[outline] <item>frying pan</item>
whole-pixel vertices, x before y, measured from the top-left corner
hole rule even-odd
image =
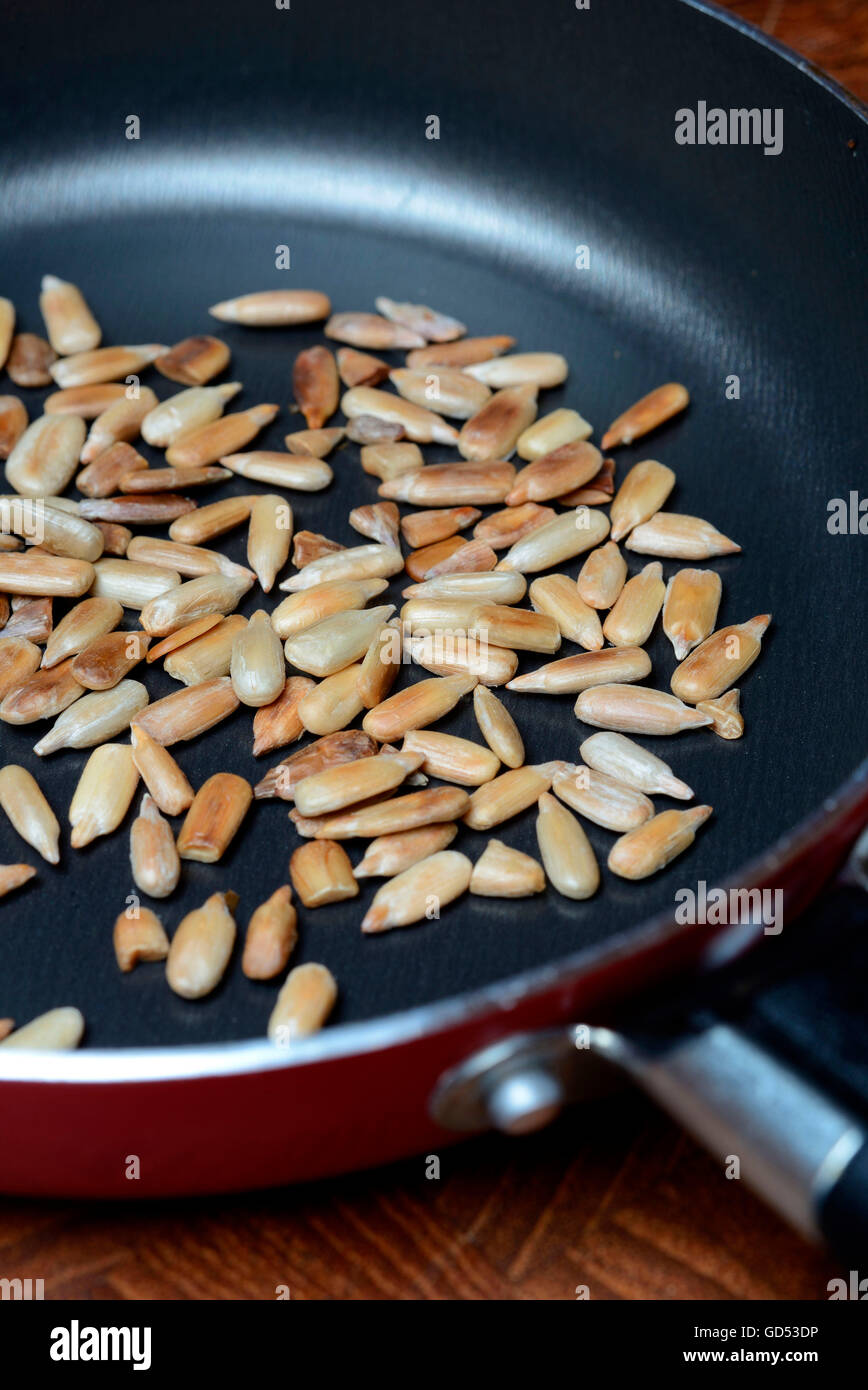
[[[617,455],[618,474],[652,454],[678,474],[671,507],[709,518],[744,549],[715,562],[724,584],[723,624],[770,610],[775,622],[742,692],[747,735],[730,745],[703,731],[648,742],[715,810],[690,853],[643,885],[612,879],[586,904],[547,894],[523,903],[467,897],[424,926],[364,940],[357,928],[368,897],[303,915],[298,960],[324,961],[340,983],[340,1007],[327,1030],[285,1052],[262,1041],[274,990],[242,977],[237,959],[215,995],[192,1006],[171,995],[158,965],[119,975],[110,945],[111,925],[132,887],[123,831],[63,860],[2,906],[0,1011],[22,1021],[58,1004],[75,1003],[89,1022],[86,1047],[70,1056],[0,1053],[0,1188],[7,1192],[128,1196],[223,1190],[308,1178],[439,1146],[489,1094],[484,1048],[522,1059],[525,1036],[549,1037],[586,1018],[611,1023],[619,1003],[643,986],[728,960],[764,937],[761,924],[677,926],[674,892],[697,882],[779,886],[794,917],[840,863],[867,815],[868,769],[863,763],[865,537],[829,534],[827,503],[863,482],[866,427],[864,273],[866,242],[865,113],[820,73],[711,6],[674,0],[611,0],[582,11],[567,0],[512,5],[296,3],[290,7],[153,0],[146,13],[96,1],[86,12],[35,0],[10,6],[0,55],[2,284],[28,329],[40,330],[35,299],[47,270],[82,284],[110,342],[172,341],[210,328],[209,303],[267,286],[324,288],[337,309],[371,308],[376,294],[430,303],[463,319],[473,333],[511,332],[523,348],[563,351],[572,366],[567,385],[545,395],[544,409],[576,405],[600,430],[632,401],[666,379],[687,382],[693,401],[686,415]],[[218,886],[240,893],[240,922],[285,879],[294,838],[283,802],[259,803],[218,869],[192,863],[163,915],[170,927]],[[256,447],[282,448],[293,355],[322,337],[318,328],[257,332],[224,326],[244,404],[279,401],[282,414]],[[676,144],[675,112],[698,104],[783,110],[784,148]],[[377,496],[351,445],[338,454],[332,487],[297,499],[296,524],[353,545],[348,508]],[[255,780],[281,755],[254,761],[247,713],[174,750],[193,785],[223,768]],[[534,760],[578,757],[572,700],[505,694]],[[34,728],[1,727],[2,757],[37,770],[52,805],[64,813],[87,752],[33,756]],[[515,1129],[546,1114],[546,1061],[537,1057],[535,1099],[522,1110],[519,1084],[501,1096],[499,1123]],[[532,812],[501,828],[509,844],[535,853]],[[665,686],[674,661],[660,632],[649,645],[657,684]],[[473,737],[472,713],[462,707],[439,727]],[[469,1112],[450,1116],[449,1077],[464,1097],[477,1086]],[[152,700],[174,687],[161,671],[148,670]],[[588,834],[603,864],[612,838],[591,825]],[[22,855],[5,823],[0,838],[4,862]],[[485,841],[465,830],[455,845],[477,855]],[[125,1178],[127,1154],[141,1156],[141,1179]],[[241,560],[244,537],[232,535],[224,549]],[[260,489],[239,478],[218,495]],[[289,247],[290,270],[276,269],[277,248]],[[140,139],[127,139],[128,115],[139,116]],[[45,393],[26,393],[32,418]],[[162,398],[175,388],[148,375]]]

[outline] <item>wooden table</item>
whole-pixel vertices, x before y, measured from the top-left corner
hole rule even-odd
[[[122,1299],[272,1299],[277,1285],[288,1285],[294,1299],[574,1299],[580,1285],[595,1299],[824,1299],[834,1266],[805,1244],[641,1097],[630,1096],[572,1112],[541,1134],[515,1142],[489,1137],[443,1152],[439,1181],[428,1180],[423,1157],[371,1173],[278,1192],[143,1206],[90,1206],[65,1202],[0,1201],[0,1268],[23,1277],[45,1278],[47,1298]],[[863,0],[730,0],[729,8],[801,52],[868,101],[868,34]]]

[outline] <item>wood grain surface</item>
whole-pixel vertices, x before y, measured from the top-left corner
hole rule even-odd
[[[810,1248],[643,1099],[630,1095],[572,1112],[540,1135],[514,1141],[488,1137],[442,1153],[439,1179],[427,1178],[425,1157],[369,1173],[294,1189],[236,1197],[127,1206],[0,1200],[0,1276],[44,1278],[46,1299],[273,1299],[280,1284],[296,1299],[572,1300],[583,1285],[592,1299],[826,1299],[826,1283],[837,1272],[826,1256]],[[797,50],[868,101],[868,27],[865,0],[733,0],[728,7]]]

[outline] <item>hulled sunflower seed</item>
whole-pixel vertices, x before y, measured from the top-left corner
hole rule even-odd
[[[290,858],[289,869],[295,891],[305,907],[311,909],[358,896],[359,886],[353,875],[351,862],[342,846],[333,840],[313,840],[297,848]]]
[[[426,341],[421,335],[380,315],[363,312],[345,312],[333,315],[327,322],[323,331],[327,337],[360,349],[384,350],[421,347]]]
[[[181,437],[170,445],[166,452],[166,463],[173,467],[199,467],[215,463],[243,449],[264,428],[273,421],[280,407],[273,404],[259,404],[246,410],[222,416],[190,432],[185,431]]]
[[[508,459],[514,450],[518,439],[535,420],[537,412],[537,385],[523,384],[497,391],[462,428],[457,441],[458,450],[465,459],[475,461]]]
[[[103,555],[123,557],[127,554],[127,548],[132,538],[132,532],[127,528],[119,524],[100,521],[96,521],[94,524],[103,536]]]
[[[222,415],[225,405],[242,390],[241,382],[230,382],[214,387],[195,387],[181,392],[154,407],[144,418],[141,425],[141,433],[146,442],[155,447],[168,448],[207,425],[214,422]]]
[[[228,577],[253,582],[255,576],[252,571],[231,561],[221,552],[175,540],[170,540],[148,536],[137,536],[130,542],[127,552],[127,559],[145,564],[149,568],[157,567],[177,572],[177,576],[196,577],[207,574],[221,573]],[[254,498],[241,499],[251,506]],[[200,509],[198,516],[207,509]]]
[[[427,775],[462,786],[478,786],[493,779],[499,771],[500,760],[492,750],[466,739],[430,730],[422,731],[413,731],[405,735],[402,751],[419,755],[422,759],[420,766]]]
[[[467,546],[467,542],[459,536],[453,536],[413,552],[406,559],[405,567],[410,577],[420,581],[424,579],[428,573],[442,562],[447,561],[459,550]]]
[[[565,444],[542,456],[538,456],[517,473],[512,489],[505,500],[509,506],[521,505],[529,501],[541,502],[560,497],[568,491],[583,486],[598,474],[602,463],[602,454],[592,445],[584,440]]]
[[[697,708],[701,713],[710,715],[712,719],[712,729],[719,736],[729,741],[742,737],[744,730],[744,720],[739,708],[740,700],[740,693],[738,689],[731,689],[716,699],[698,702]]]
[[[284,437],[285,444],[290,453],[313,458],[325,458],[345,437],[346,431],[342,426],[315,430],[294,431]]]
[[[272,979],[284,970],[297,941],[297,913],[292,901],[292,891],[288,885],[282,885],[266,901],[256,908],[249,921],[242,958],[242,970],[247,978],[259,980]]]
[[[161,814],[155,800],[147,792],[143,797],[138,817],[133,821],[130,834],[130,855],[133,880],[141,891],[154,898],[168,897],[177,885],[180,875],[180,861],[171,827]]]
[[[43,415],[35,420],[26,430],[12,449],[6,464],[6,479],[15,492],[25,497],[47,497],[61,495],[74,475],[85,436],[85,424],[78,416]]]
[[[691,728],[702,727],[712,722],[710,716],[702,716],[674,696],[645,686],[614,683],[600,685],[582,692],[576,701],[575,714],[580,720],[595,727],[627,733],[667,736]]]
[[[464,336],[467,330],[464,324],[425,305],[394,301],[381,295],[375,301],[376,309],[387,318],[419,334],[429,342],[439,343],[452,341]]]
[[[502,355],[515,346],[515,339],[505,334],[485,337],[467,338],[445,344],[434,344],[409,351],[406,361],[407,368],[421,370],[433,365],[461,368]]]
[[[524,744],[517,726],[501,701],[481,682],[475,688],[473,694],[474,714],[481,733],[497,758],[509,768],[516,769],[523,765],[525,757]]]
[[[468,375],[496,389],[507,389],[524,385],[532,385],[537,388],[553,387],[562,383],[568,375],[568,365],[563,355],[547,352],[530,352],[503,356],[482,362],[468,365],[464,369]]]
[[[712,570],[681,569],[669,580],[663,608],[663,629],[673,646],[676,657],[680,662],[695,647],[713,632],[722,593],[722,583],[719,575]]]
[[[87,519],[112,521],[123,523],[163,525],[195,510],[197,505],[193,500],[171,493],[155,493],[140,495],[127,495],[101,499],[88,499],[80,504],[80,514]]]
[[[337,364],[340,377],[344,385],[350,388],[360,385],[377,385],[388,377],[391,369],[387,363],[376,357],[353,348],[343,346],[337,350]]]
[[[349,514],[349,523],[356,531],[375,542],[400,548],[399,530],[400,514],[396,505],[390,501],[356,507]]]
[[[692,799],[694,793],[688,785],[676,777],[667,763],[617,732],[606,732],[593,735],[581,743],[580,752],[588,766],[626,785],[651,794],[659,793],[678,799]]]
[[[154,366],[166,378],[190,387],[201,387],[229,366],[230,349],[221,339],[208,335],[196,335],[180,341],[167,352],[155,359]]]
[[[298,712],[304,726],[309,732],[322,736],[339,732],[362,712],[363,705],[358,687],[362,664],[354,664],[324,679],[299,701]]]
[[[76,387],[55,391],[46,398],[43,407],[45,414],[75,414],[86,420],[98,417],[109,405],[126,397],[127,385],[120,383],[102,383],[97,385]]]
[[[434,916],[439,917],[440,908],[460,897],[469,887],[473,867],[470,860],[464,855],[452,850],[444,850],[427,857],[390,879],[379,888],[362,922],[362,932],[376,933],[411,924]]]
[[[356,581],[391,577],[403,568],[403,558],[399,550],[392,546],[377,544],[344,548],[309,563],[297,574],[279,585],[280,589],[293,593],[308,589],[330,581],[345,580]]]
[[[272,627],[268,613],[261,609],[254,612],[249,621],[236,637],[232,647],[230,665],[230,676],[237,696],[243,704],[255,708],[270,704],[282,693],[286,677],[285,665],[280,640]]]
[[[539,419],[519,436],[517,451],[521,458],[532,461],[560,450],[563,446],[588,439],[592,433],[592,426],[574,410],[561,408]]]
[[[90,587],[92,595],[108,600],[115,600],[127,608],[141,610],[154,598],[181,584],[180,573],[166,567],[136,561],[130,558],[118,559],[108,559],[102,558],[93,565],[94,577]]]
[[[473,894],[488,897],[519,898],[545,891],[545,874],[541,865],[532,857],[508,846],[499,840],[491,838],[473,868],[468,890]]]
[[[132,398],[123,397],[113,402],[94,420],[80,455],[81,463],[90,464],[102,453],[118,443],[131,441],[139,435],[143,420],[159,403],[156,395],[149,387],[140,387],[136,396]]]
[[[527,591],[527,583],[524,577],[516,571],[489,571],[438,575],[407,587],[403,592],[404,598],[463,598],[510,606],[519,603]]]
[[[586,900],[596,892],[600,882],[599,870],[593,850],[581,825],[565,806],[546,791],[539,797],[536,830],[540,852],[547,877],[558,893],[572,900]]]
[[[126,477],[131,477],[137,472],[149,470],[147,460],[127,442],[119,442],[107,448],[76,476],[75,485],[86,497],[94,499],[105,498],[118,491],[121,481]]]
[[[291,509],[283,498],[276,494],[267,494],[256,497],[251,507],[247,546],[247,558],[259,581],[264,592],[271,592],[276,576],[288,560],[293,523],[293,515]]]
[[[306,963],[291,970],[281,989],[267,1026],[269,1040],[286,1047],[298,1039],[316,1033],[324,1025],[336,1002],[338,990],[333,976],[325,966],[315,963]]]
[[[254,745],[252,750],[254,757],[297,741],[305,730],[298,713],[298,705],[301,699],[315,687],[315,682],[305,677],[287,677],[282,693],[272,703],[257,710],[253,722]]]
[[[35,599],[28,599],[20,595],[17,604],[3,627],[4,638],[25,638],[37,644],[46,640],[51,634],[53,622],[53,598]],[[6,603],[10,601],[3,596]]]
[[[554,520],[557,514],[551,508],[541,507],[534,503],[529,503],[520,507],[510,508],[493,513],[478,523],[474,529],[474,537],[485,541],[495,549],[500,549],[511,546],[541,527]]]
[[[415,550],[449,538],[480,518],[481,513],[476,507],[452,507],[452,508],[429,510],[411,514],[401,519],[400,526],[405,539]]]
[[[288,326],[316,322],[329,316],[331,305],[328,296],[319,291],[295,289],[291,290],[271,290],[256,292],[218,303],[210,307],[208,312],[221,321],[255,327]]]
[[[39,667],[41,655],[38,647],[28,639],[0,636],[0,700],[4,699],[8,693],[20,687]]]
[[[603,459],[599,472],[586,484],[563,495],[557,500],[564,506],[586,505],[590,506],[605,505],[610,502],[614,492],[614,478],[615,468],[614,459]]]
[[[319,739],[270,769],[254,789],[255,799],[269,799],[275,797],[284,800],[293,800],[295,787],[304,778],[337,765],[376,755],[377,747],[376,742],[361,730],[342,730]]]
[[[142,729],[155,741],[165,747],[196,737],[232,714],[238,706],[238,700],[228,676],[217,678],[179,690],[155,702],[135,715],[135,727]]]
[[[643,823],[654,814],[654,806],[650,799],[640,791],[589,767],[580,767],[555,777],[551,789],[561,800],[587,819],[607,829],[623,833]]]
[[[220,624],[223,620],[221,614],[209,614],[193,621],[169,635],[147,650],[146,659],[149,665],[169,655],[180,647],[188,644]]]
[[[219,983],[226,970],[235,944],[236,926],[233,915],[238,899],[234,892],[218,892],[209,897],[202,906],[186,914],[178,926],[171,943],[166,964],[166,980],[173,992],[187,999],[198,999],[210,993]]]
[[[364,608],[369,599],[381,593],[387,586],[387,581],[382,579],[365,580],[335,580],[316,585],[287,597],[272,611],[271,620],[277,634],[284,639],[310,628],[337,613]]]
[[[40,549],[44,552],[92,562],[99,558],[103,549],[103,537],[96,527],[75,512],[55,506],[52,499],[8,497],[0,497],[0,529],[20,534],[26,539],[41,534]]]
[[[0,769],[0,804],[18,835],[48,862],[56,865],[59,861],[59,850],[58,845],[60,830],[56,817],[34,777],[26,768],[10,764]]]
[[[667,383],[644,396],[611,424],[602,439],[603,450],[629,444],[686,408],[690,398],[687,389],[679,383]]]
[[[422,680],[390,697],[374,709],[367,711],[362,726],[365,732],[382,741],[393,742],[403,737],[407,733],[434,723],[452,710],[463,696],[473,689],[477,682],[474,676],[456,675]]]
[[[50,365],[50,374],[57,385],[62,388],[90,385],[113,381],[139,372],[168,349],[163,344],[143,344],[138,345],[105,347],[79,353],[59,359]]]
[[[343,545],[321,534],[307,530],[295,532],[293,540],[292,562],[298,569],[302,569],[312,562],[325,556],[346,549]]]
[[[616,543],[611,540],[602,546],[592,551],[585,561],[579,573],[576,585],[579,595],[588,606],[597,609],[610,609],[618,599],[627,577],[627,565]]]
[[[255,498],[251,496],[233,496],[199,508],[193,512],[174,521],[169,528],[170,539],[188,545],[198,546],[219,536],[248,520]]]
[[[167,636],[195,619],[212,613],[225,614],[234,610],[250,586],[249,581],[229,578],[221,574],[207,574],[178,585],[150,600],[141,611],[140,619],[142,627],[152,636]]]
[[[10,350],[14,334],[16,314],[13,302],[7,298],[0,297],[0,370],[4,366]]]
[[[345,392],[341,400],[341,408],[349,420],[369,415],[392,424],[400,425],[409,440],[418,443],[430,443],[453,444],[458,438],[458,431],[432,410],[422,407],[402,398],[372,387],[355,387]]]
[[[132,757],[132,749],[126,745],[106,743],[94,749],[83,768],[69,807],[69,819],[72,830],[70,841],[72,848],[82,849],[96,838],[110,834],[121,824],[131,804],[138,782],[139,774]]]
[[[237,614],[220,620],[205,632],[187,642],[182,643],[165,658],[164,667],[166,673],[188,687],[212,681],[216,678],[229,675],[234,644],[247,627],[247,619]],[[187,629],[182,628],[177,631],[182,635]]]
[[[327,347],[317,345],[300,352],[294,362],[292,377],[293,393],[309,429],[320,429],[337,410],[340,397],[340,384],[335,358]]]
[[[321,839],[375,838],[441,822],[454,821],[466,812],[470,804],[470,796],[460,788],[442,787],[424,790],[346,811],[314,818],[304,818],[295,810],[290,815],[300,836]]]
[[[11,380],[19,387],[30,388],[44,387],[53,384],[50,368],[58,357],[48,341],[37,335],[30,333],[19,333],[13,338],[10,351],[6,362],[6,370]]]
[[[52,727],[34,747],[34,752],[41,756],[66,748],[85,748],[102,743],[127,729],[135,716],[140,714],[148,703],[148,692],[142,684],[126,678],[111,690],[91,693],[82,696],[59,716]]]
[[[713,808],[708,804],[682,811],[668,810],[656,815],[637,828],[620,837],[613,846],[608,857],[608,866],[617,876],[635,881],[643,879],[661,870],[693,843],[696,831],[711,815]]]
[[[191,785],[171,754],[144,729],[133,723],[131,727],[131,749],[134,762],[148,791],[161,811],[166,815],[176,816],[187,810],[192,802],[194,794]]]
[[[372,640],[394,611],[394,605],[390,604],[359,611],[340,612],[288,638],[284,649],[287,662],[296,669],[321,678],[331,675],[364,657]]]
[[[644,460],[630,469],[613,500],[610,513],[613,540],[617,541],[628,535],[635,527],[647,521],[659,511],[674,487],[676,476],[672,470],[654,460]]]
[[[637,553],[655,555],[665,558],[692,560],[702,560],[716,556],[740,552],[741,547],[718,531],[712,524],[700,518],[676,513],[658,512],[649,520],[636,527],[625,543],[626,548]]]
[[[497,563],[497,556],[494,550],[479,539],[463,542],[450,554],[427,566],[420,579],[434,579],[453,574],[485,573],[493,571]],[[408,559],[407,567],[409,573],[410,568]],[[429,555],[432,548],[428,547]]]
[[[444,650],[463,644],[454,640],[463,633],[466,641],[472,632],[481,637],[480,646],[487,644],[504,648],[552,653],[561,646],[561,635],[555,620],[546,614],[507,605],[494,604],[470,599],[432,598],[410,599],[401,610],[401,617],[409,631],[444,632]]]
[[[36,869],[26,864],[15,864],[13,865],[0,865],[0,898],[22,886],[36,875]]]
[[[138,906],[133,916],[129,916],[127,911],[120,913],[116,919],[113,930],[113,946],[119,969],[125,973],[131,971],[140,962],[154,962],[167,959],[169,951],[169,941],[161,922],[154,912],[149,908]]]
[[[394,420],[388,420],[373,414],[362,413],[352,417],[346,427],[346,438],[352,442],[364,446],[373,444],[397,442],[404,438],[406,432],[403,425]]]
[[[0,459],[7,459],[28,427],[28,413],[23,403],[15,395],[0,396]]]
[[[651,671],[651,660],[642,648],[620,647],[585,652],[548,663],[509,682],[508,688],[513,690],[547,694],[578,693],[594,686],[615,683],[626,683],[643,680]]]
[[[534,610],[546,614],[554,620],[563,638],[576,643],[589,651],[597,651],[603,647],[603,634],[597,612],[587,605],[579,595],[575,582],[562,573],[533,580],[529,589],[529,596]]]
[[[60,355],[67,356],[89,351],[98,347],[102,336],[101,330],[79,288],[52,275],[44,275],[42,281],[39,303],[49,339],[54,350]]]
[[[234,474],[252,480],[287,489],[309,492],[319,491],[328,486],[333,478],[332,468],[324,460],[299,454],[276,451],[256,451],[247,453],[222,454],[220,461]]]
[[[509,770],[477,789],[470,798],[470,804],[463,818],[465,824],[473,830],[487,830],[519,814],[537,801],[541,795],[550,788],[554,769],[552,764],[528,765]]]
[[[120,478],[119,490],[125,494],[168,492],[179,487],[187,489],[193,487],[211,485],[224,481],[233,475],[229,469],[211,465],[198,468],[179,469],[169,468],[137,470],[125,474]]]
[[[145,658],[150,640],[145,633],[116,631],[108,633],[94,641],[72,660],[71,675],[85,689],[95,691],[111,689],[138,664]]]
[[[366,445],[361,450],[361,462],[363,470],[385,482],[410,472],[415,472],[422,468],[424,460],[418,445],[412,443],[384,442]]]
[[[363,858],[353,871],[356,878],[381,877],[391,878],[423,859],[447,847],[455,838],[458,828],[455,823],[447,822],[423,826],[417,829],[378,837],[370,842]]]
[[[585,507],[580,507],[557,516],[554,520],[535,529],[513,544],[500,563],[500,568],[510,568],[527,574],[555,567],[598,545],[607,537],[609,530],[609,519],[603,512]]]
[[[662,565],[656,561],[646,565],[641,572],[626,583],[603,625],[603,634],[612,645],[626,647],[641,647],[649,638],[661,609],[665,597],[666,587],[662,577]]]
[[[6,553],[0,554],[0,590],[17,595],[77,597],[85,593],[95,581],[95,566],[88,561],[36,552],[35,546],[30,552],[22,554]]]
[[[390,620],[379,625],[371,638],[359,670],[358,683],[359,694],[365,708],[369,710],[383,702],[391,689],[398,675],[402,658],[402,633],[400,621]]]
[[[518,657],[514,651],[493,645],[486,641],[476,641],[469,633],[467,642],[448,637],[444,640],[437,633],[424,636],[414,635],[409,638],[406,648],[413,662],[441,677],[467,675],[487,686],[500,686],[508,682],[514,675],[518,665]]]
[[[252,801],[252,788],[244,778],[232,773],[215,773],[205,781],[196,793],[178,835],[177,850],[180,858],[205,863],[216,863],[225,852],[240,827]]]
[[[8,1048],[20,1048],[47,1050],[71,1050],[77,1047],[84,1033],[85,1021],[80,1011],[72,1007],[59,1007],[42,1014],[4,1038],[1,1045]]]
[[[463,371],[438,366],[426,372],[398,369],[390,371],[390,380],[402,397],[417,406],[427,409],[436,409],[439,414],[458,419],[468,419],[478,412],[491,395],[490,389],[481,382],[475,381]]]
[[[692,651],[673,673],[670,684],[673,692],[679,698],[693,703],[712,701],[736,684],[757,658],[761,649],[761,640],[771,621],[771,614],[761,614],[742,624],[730,625],[715,632]]]

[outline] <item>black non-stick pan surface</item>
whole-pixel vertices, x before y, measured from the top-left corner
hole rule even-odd
[[[287,10],[226,0],[76,7],[32,0],[7,7],[0,56],[0,290],[18,304],[21,328],[41,331],[36,298],[45,271],[81,283],[110,342],[175,341],[190,333],[218,331],[231,345],[241,405],[278,401],[282,414],[255,447],[279,448],[289,427],[291,362],[321,331],[215,328],[206,307],[219,299],[272,286],[324,288],[337,309],[371,309],[377,293],[430,303],[465,320],[472,333],[511,332],[522,348],[562,351],[572,365],[567,385],[542,397],[541,410],[573,405],[601,431],[630,402],[666,379],[685,381],[693,397],[687,415],[617,456],[618,477],[640,458],[659,457],[679,478],[668,507],[706,517],[743,545],[743,554],[712,562],[724,581],[721,623],[775,614],[761,659],[743,682],[744,740],[728,744],[705,730],[648,743],[716,809],[691,852],[651,881],[631,885],[604,872],[601,892],[586,904],[547,894],[518,903],[467,896],[436,921],[371,939],[357,929],[373,887],[349,904],[301,913],[299,960],[325,961],[341,983],[337,1021],[357,1020],[454,995],[621,936],[672,904],[676,888],[723,879],[793,826],[847,778],[864,752],[867,651],[864,625],[867,537],[829,534],[827,503],[866,485],[866,120],[832,86],[711,10],[672,0],[607,0],[581,12],[569,0],[425,5],[298,0]],[[222,1041],[262,1034],[275,989],[244,979],[237,955],[220,990],[196,1005],[173,996],[158,965],[121,977],[111,952],[111,924],[131,891],[127,824],[79,854],[64,846],[59,871],[41,863],[35,883],[4,903],[0,923],[0,1013],[22,1020],[59,1003],[83,1009],[92,1046]],[[296,839],[283,802],[258,803],[220,866],[186,865],[178,892],[158,909],[169,929],[217,887],[240,892],[239,923],[283,881]],[[698,104],[782,109],[784,150],[678,145],[674,112]],[[352,445],[340,450],[329,490],[295,498],[296,525],[356,544],[346,513],[377,494]],[[224,768],[255,781],[281,754],[254,761],[248,710],[175,752],[193,784]],[[573,700],[505,694],[533,760],[579,757]],[[88,752],[31,753],[45,726],[1,727],[2,757],[33,769],[62,821]],[[532,811],[493,832],[514,846],[536,853]],[[656,684],[665,689],[675,661],[659,628],[650,645]],[[5,822],[0,827],[0,861],[35,860]],[[439,728],[477,737],[468,701]],[[153,666],[146,676],[153,699],[176,687]],[[488,837],[464,831],[454,845],[478,856]],[[590,825],[589,835],[603,863],[613,836]],[[164,398],[177,388],[151,371],[144,379]],[[239,479],[216,494],[268,489]],[[290,247],[291,270],[275,269],[277,247]],[[140,117],[140,140],[126,139],[128,115]],[[243,560],[243,529],[224,548]],[[247,614],[263,602],[257,586],[241,608]],[[32,418],[46,392],[25,393]],[[576,268],[578,246],[589,248],[589,268]]]

